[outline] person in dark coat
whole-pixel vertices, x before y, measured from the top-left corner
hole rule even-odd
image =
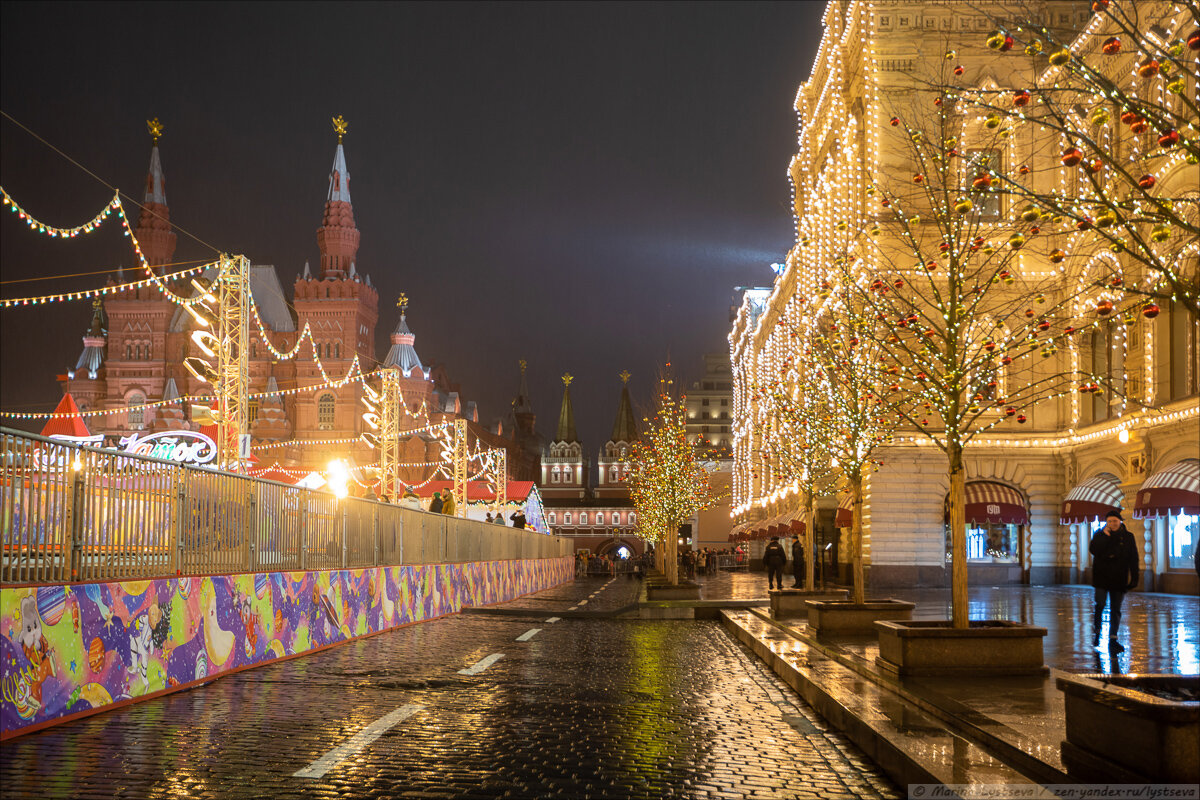
[[[522,510],[519,509],[510,516],[511,521],[512,520],[514,528],[523,529],[526,527],[526,518]]]
[[[1093,625],[1093,646],[1098,649],[1105,605],[1109,605],[1109,652],[1119,653],[1125,649],[1118,640],[1121,617],[1121,606],[1125,593],[1139,583],[1139,557],[1134,537],[1125,527],[1119,510],[1115,509],[1106,514],[1105,525],[1093,535],[1089,549],[1092,556],[1092,581],[1095,591],[1095,605]]]
[[[782,590],[782,580],[783,570],[787,560],[787,556],[783,547],[779,542],[778,537],[772,537],[763,554],[763,562],[768,574],[768,589],[775,588]]]
[[[805,555],[802,541],[798,534],[794,534],[791,546],[792,569],[794,580],[794,584],[792,588],[802,588],[805,577]]]
[[[430,506],[429,511],[433,513],[442,513],[444,502],[441,497],[439,492],[435,491]]]

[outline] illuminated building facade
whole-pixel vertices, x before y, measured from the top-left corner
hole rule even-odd
[[[513,447],[512,441],[479,425],[476,403],[464,400],[442,367],[423,365],[414,346],[416,337],[408,325],[406,304],[391,338],[391,347],[381,363],[375,353],[375,332],[379,317],[379,296],[369,277],[355,263],[361,234],[355,224],[345,152],[339,135],[330,175],[321,228],[316,231],[321,263],[315,274],[307,262],[293,284],[289,302],[275,266],[252,265],[249,277],[254,306],[249,345],[249,426],[254,454],[262,466],[277,464],[297,477],[326,467],[332,458],[347,458],[360,485],[370,485],[378,455],[358,437],[366,430],[361,401],[364,386],[356,374],[388,365],[401,371],[399,479],[410,486],[428,480],[442,456],[442,444],[427,432],[404,434],[448,419],[467,418],[472,453],[480,448]],[[109,294],[94,310],[79,360],[63,379],[64,390],[78,399],[81,411],[109,411],[85,420],[92,433],[115,439],[165,430],[199,430],[202,426],[181,403],[161,403],[182,397],[211,395],[211,387],[185,370],[183,360],[197,352],[191,335],[196,323],[183,307],[165,298],[155,286]],[[149,267],[167,273],[175,247],[157,137],[151,155],[143,208],[135,233]]]
[[[1181,308],[1166,307],[1155,317],[1117,315],[1062,348],[1054,358],[1112,381],[1122,392],[1062,397],[1037,405],[1024,425],[1003,424],[975,440],[966,451],[967,502],[985,510],[967,531],[971,583],[1050,583],[1083,581],[1089,568],[1088,542],[1105,508],[1119,505],[1143,555],[1142,589],[1195,593],[1197,585],[1192,563],[1200,517],[1153,503],[1167,485],[1191,486],[1196,472],[1200,371],[1196,322]],[[754,389],[770,382],[787,360],[799,357],[793,331],[806,313],[804,299],[817,296],[830,264],[847,251],[869,259],[889,245],[867,246],[865,237],[875,212],[866,191],[878,175],[914,172],[888,130],[889,118],[913,102],[915,90],[932,82],[943,51],[956,50],[968,80],[981,87],[1022,85],[1022,70],[1044,69],[1045,60],[1006,58],[979,46],[996,23],[962,3],[829,2],[824,17],[824,35],[810,75],[797,94],[798,149],[789,166],[798,239],[771,288],[745,291],[729,336],[733,381],[733,525],[782,519],[800,505],[797,490],[761,464],[772,408]],[[945,502],[949,485],[945,455],[922,436],[903,430],[882,453],[883,466],[866,480],[863,511],[865,558],[871,587],[948,585]],[[1032,5],[1048,24],[1076,31],[1078,47],[1095,47],[1096,28],[1087,3],[1043,1]],[[1103,260],[1135,269],[1098,244],[1094,253],[1070,260],[1070,270],[1059,269],[1062,293],[1080,295],[1080,314],[1095,302],[1090,271]],[[1197,167],[1179,157],[1157,172],[1162,192],[1196,196]],[[1052,156],[1021,136],[1013,136],[997,157],[1013,166]],[[1186,36],[1191,27],[1186,14],[1159,3],[1163,29]],[[1048,275],[1056,269],[1033,250],[1022,256],[1021,269]],[[1184,270],[1197,270],[1194,243],[1177,253]],[[1055,164],[1043,164],[1044,173],[1071,180]],[[1000,197],[996,215],[1015,212]],[[1139,504],[1151,509],[1141,520],[1132,518]],[[1113,143],[1136,152],[1137,141]],[[825,499],[827,513],[837,502]]]
[[[637,518],[626,482],[629,450],[638,434],[627,384],[629,372],[622,372],[622,388],[612,434],[599,453],[597,460],[596,482],[592,484],[590,459],[585,456],[582,442],[578,439],[570,393],[571,375],[563,376],[564,392],[556,434],[541,460],[539,489],[542,495],[546,520],[555,535],[571,537],[577,550],[586,550],[598,554],[614,554],[623,548],[629,556],[643,552],[644,542],[635,535]]]

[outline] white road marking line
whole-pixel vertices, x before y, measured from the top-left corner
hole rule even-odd
[[[524,642],[531,639],[542,630],[539,628],[532,628],[521,635],[515,639],[515,641]]]
[[[466,675],[476,675],[485,670],[505,655],[500,653],[493,653],[470,667],[465,669],[459,670],[457,674]]]
[[[590,601],[587,599],[583,599],[585,600],[580,601],[578,605],[584,605],[588,603]]]
[[[568,609],[568,610],[572,611],[577,610],[578,606],[573,606]]]
[[[560,617],[552,617],[545,620],[546,623],[554,623],[558,621],[560,621]]]
[[[393,711],[362,729],[343,744],[333,749],[320,758],[293,774],[295,778],[319,779],[339,764],[363,749],[378,738],[387,730],[402,722],[422,710],[425,706],[418,704],[407,704]]]

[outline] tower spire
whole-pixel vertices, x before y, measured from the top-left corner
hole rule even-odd
[[[562,376],[562,381],[564,385],[564,392],[555,442],[578,442],[577,437],[574,416],[569,387],[574,378],[569,372]]]
[[[401,313],[400,322],[391,336],[392,345],[383,364],[384,368],[398,368],[407,378],[415,368],[421,373],[420,377],[426,377],[425,370],[414,348],[415,336],[408,327],[406,321],[406,313],[408,305],[408,299],[405,293],[400,293],[397,305]]]
[[[611,442],[633,442],[637,437],[637,431],[628,389],[628,381],[631,376],[627,370],[623,370],[619,375],[622,382],[622,389],[618,411],[611,437]]]
[[[355,259],[361,236],[355,224],[349,188],[350,178],[343,147],[343,139],[348,130],[348,124],[340,115],[332,119],[334,129],[338,136],[338,142],[331,171],[322,224],[317,233],[318,243],[321,253],[321,279],[345,279]]]
[[[176,246],[176,234],[172,231],[165,191],[165,182],[158,145],[158,141],[163,133],[163,124],[156,118],[146,121],[147,129],[153,140],[143,205],[135,233],[145,258],[150,265],[156,267],[166,264],[171,260]]]

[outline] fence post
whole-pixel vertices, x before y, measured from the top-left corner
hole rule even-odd
[[[380,547],[379,524],[379,510],[380,506],[377,504],[373,504],[372,509],[373,545],[373,558],[372,565],[377,567],[380,563]]]
[[[397,535],[399,538],[399,544],[398,563],[402,564],[406,563],[404,559],[404,546],[405,522],[406,514],[401,513],[397,515],[398,517],[399,529]]]
[[[341,559],[340,565],[341,569],[347,569],[348,561],[347,555],[348,551],[348,518],[347,514],[346,501],[344,500],[339,503],[341,513],[340,517]]]
[[[177,467],[172,469],[173,477],[173,504],[175,516],[175,523],[173,530],[172,556],[174,560],[175,572],[177,576],[181,575],[184,562],[185,532],[188,518],[187,514],[185,468]]]
[[[257,572],[256,543],[257,536],[256,513],[257,502],[256,498],[257,482],[249,480],[249,490],[246,494],[244,534],[247,542],[247,572]]]
[[[78,471],[72,468],[65,512],[66,522],[71,541],[70,568],[69,581],[76,581],[81,579],[83,539],[82,531],[81,484]]]
[[[299,571],[307,571],[307,548],[308,550],[307,533],[308,499],[307,492],[301,496],[301,503],[299,509],[299,534],[300,538],[299,561]]]

